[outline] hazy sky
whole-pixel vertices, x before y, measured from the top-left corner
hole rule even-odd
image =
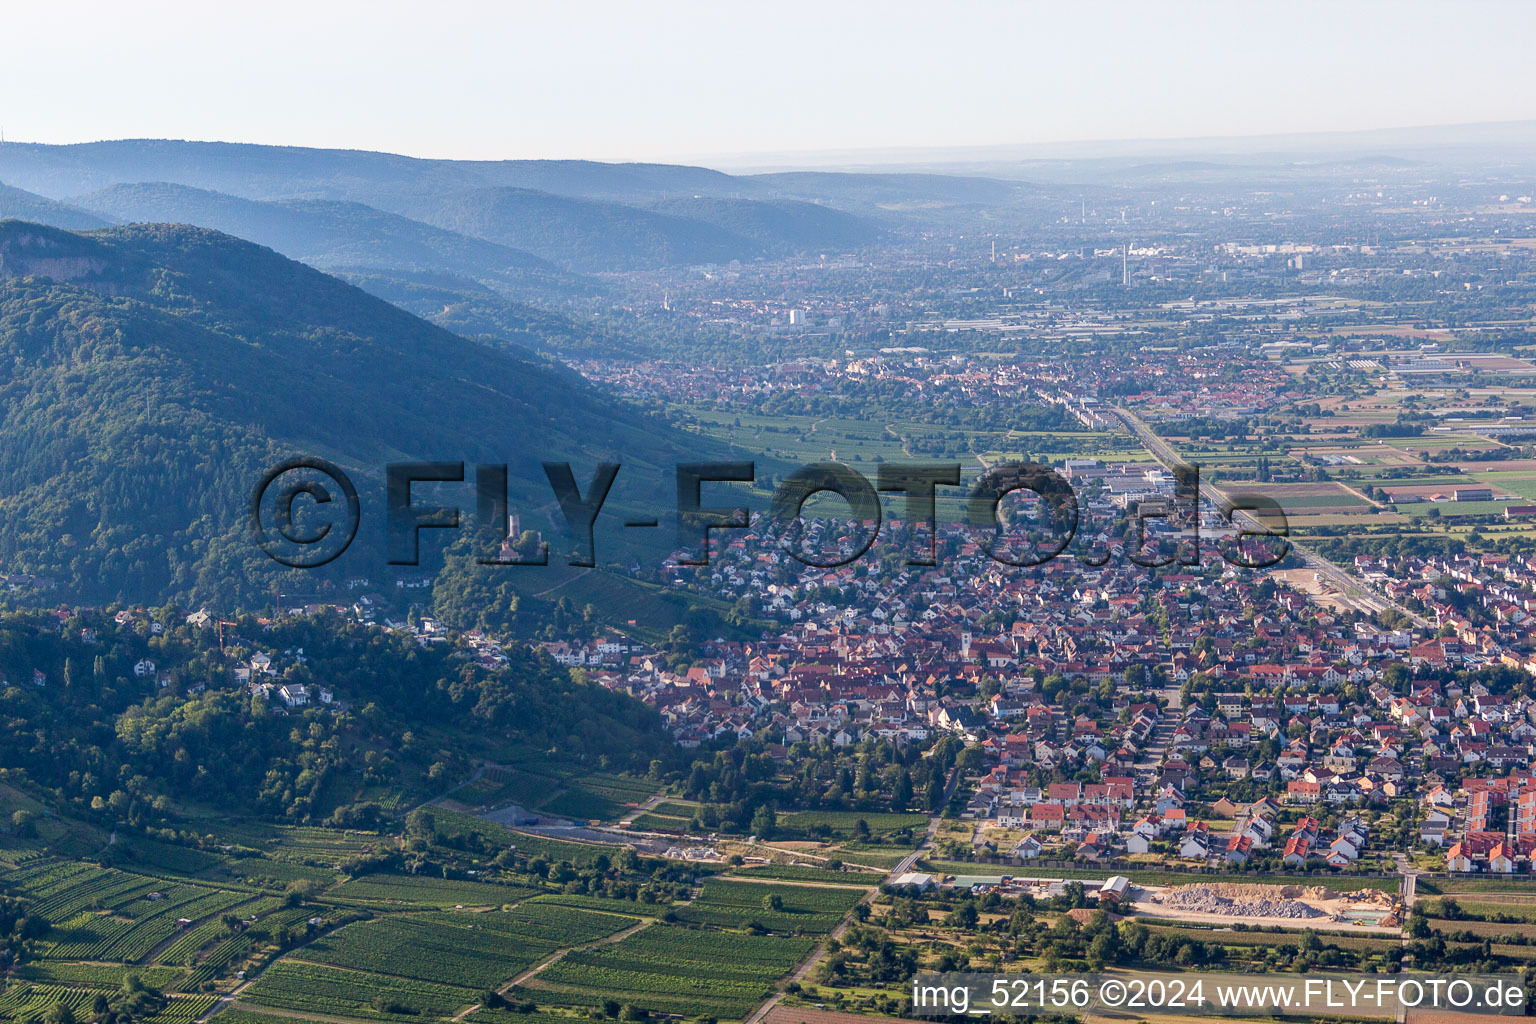
[[[164,137],[379,149],[422,156],[674,159],[785,151],[1251,134],[1536,118],[1529,47],[1536,34],[1536,3],[1224,1],[1207,3],[994,3],[815,0],[575,3],[371,2],[80,2],[8,3],[0,19],[6,45],[0,64],[0,124],[8,140],[68,142],[127,137]]]

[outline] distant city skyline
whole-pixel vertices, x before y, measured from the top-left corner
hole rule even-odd
[[[750,10],[692,0],[648,5],[597,3],[560,9],[530,4],[274,3],[245,11],[162,2],[131,6],[66,1],[7,12],[13,45],[0,69],[0,125],[9,141],[67,143],[119,138],[174,138],[378,150],[414,156],[475,159],[576,158],[745,164],[757,155],[1249,136],[1536,119],[1536,100],[1524,80],[1536,6],[1512,3],[1289,3],[1271,8],[1191,0],[1159,5],[962,4],[934,18],[930,4],[789,2]]]

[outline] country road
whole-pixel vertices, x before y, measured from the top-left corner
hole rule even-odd
[[[1377,613],[1390,609],[1396,611],[1422,629],[1430,629],[1434,626],[1421,616],[1396,602],[1309,548],[1288,537],[1291,548],[1307,567],[1327,580],[1349,601],[1366,612]],[[1177,467],[1190,465],[1164,440],[1158,436],[1136,415],[1121,407],[1116,407],[1115,412],[1155,458],[1172,472]],[[1211,483],[1201,478],[1199,486],[1200,497],[1218,510],[1226,505],[1227,494]],[[1243,525],[1263,530],[1267,527],[1249,512],[1237,511],[1233,517]]]
[[[841,940],[853,923],[857,907],[867,905],[881,890],[876,886],[871,888],[832,931],[818,943],[811,953],[757,1010],[747,1018],[744,1024],[759,1024],[782,999],[789,983],[802,983],[825,955],[830,941]],[[930,848],[943,820],[941,811],[931,815],[922,841],[888,873],[884,881],[889,883],[910,871],[926,850]],[[952,770],[944,791],[943,806],[947,806],[961,780],[958,767]]]

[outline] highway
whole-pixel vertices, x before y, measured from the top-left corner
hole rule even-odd
[[[1352,605],[1364,611],[1377,613],[1390,609],[1396,611],[1422,629],[1433,629],[1432,623],[1376,590],[1335,564],[1291,538],[1287,538],[1293,550],[1307,567],[1329,583]],[[1168,443],[1156,435],[1145,422],[1124,408],[1116,407],[1115,412],[1152,455],[1169,470],[1188,465]],[[1214,508],[1223,508],[1228,498],[1221,489],[1202,478],[1200,482],[1200,497]],[[1234,516],[1240,525],[1264,530],[1266,525],[1249,512],[1238,512]]]

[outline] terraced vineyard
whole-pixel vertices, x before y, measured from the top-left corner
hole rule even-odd
[[[254,953],[258,945],[257,940],[247,932],[240,932],[219,942],[198,957],[196,965],[180,986],[186,990],[193,990],[214,979],[229,974],[233,966]],[[305,907],[285,908],[263,915],[259,920],[260,925],[270,933],[301,925],[313,912]]]
[[[603,912],[611,914],[635,914],[650,917],[659,917],[667,911],[668,903],[648,903],[638,900],[613,899],[579,894],[551,893],[534,897],[525,905],[530,907],[550,904]]]
[[[611,999],[654,1012],[742,1020],[772,991],[774,982],[809,954],[815,943],[810,938],[766,936],[700,930],[668,925],[653,925],[613,944],[572,952],[514,992],[519,997],[533,1000],[542,1008],[562,1007],[591,1008]]]
[[[635,816],[631,824],[634,829],[645,831],[680,833],[686,832],[692,823],[690,819],[669,816],[646,812]]]
[[[711,879],[705,882],[701,895],[691,904],[677,909],[678,918],[686,922],[728,928],[743,928],[755,923],[776,932],[824,933],[831,930],[862,897],[864,892],[854,889],[768,884]]]
[[[77,1018],[88,1016],[95,992],[89,989],[42,985],[15,984],[7,987],[0,995],[0,1018],[30,1024],[41,1021],[44,1015],[56,1004],[62,1004],[70,1008]]]
[[[350,925],[296,952],[293,959],[333,966],[475,988],[495,987],[562,947],[583,944],[615,933],[636,923],[635,919],[548,905],[505,912],[403,915]]]
[[[648,779],[598,772],[582,775],[570,775],[522,766],[495,766],[486,768],[480,777],[459,787],[452,795],[454,800],[471,807],[492,808],[516,805],[577,819],[612,818],[619,816],[627,807],[644,802],[661,789],[660,784]]]
[[[40,945],[40,954],[50,959],[137,962],[177,933],[179,919],[196,921],[210,915],[218,915],[248,901],[252,895],[187,883],[168,883],[160,879],[78,863],[37,865],[5,875],[6,883],[33,896],[39,913],[55,924],[49,939]]]
[[[659,784],[647,780],[602,773],[595,773],[572,781],[567,790],[543,805],[546,811],[575,818],[598,818],[607,819],[620,816],[629,806],[643,803],[659,790]]]
[[[163,840],[134,834],[122,843],[150,856],[157,874],[44,857],[0,873],[0,886],[23,894],[54,925],[50,934],[28,950],[0,997],[0,1020],[36,1024],[61,1002],[83,1020],[100,994],[116,1000],[130,971],[167,998],[151,995],[158,1010],[139,1014],[139,1024],[194,1024],[212,1014],[214,1024],[284,1024],[303,1017],[410,1022],[442,1021],[481,1002],[483,994],[542,964],[516,996],[538,1007],[529,1014],[485,1006],[471,1015],[471,1024],[573,1024],[610,998],[652,1011],[735,1020],[747,1015],[864,893],[863,889],[709,878],[694,901],[652,903],[557,891],[527,864],[541,858],[570,875],[572,864],[600,883],[629,871],[614,848],[517,832],[445,809],[434,809],[433,856],[449,859],[430,873],[379,872],[342,880],[321,865],[348,849],[371,849],[371,837],[323,829],[220,825],[208,835],[234,839],[221,858],[189,845],[158,856]],[[322,881],[277,894],[267,888],[211,880],[266,867],[292,868]],[[632,875],[623,892],[686,894],[686,874],[658,886],[636,886]],[[616,799],[628,779],[602,779]],[[458,878],[439,877],[450,862]]]
[[[118,965],[33,961],[24,964],[15,970],[13,975],[16,979],[50,985],[108,990],[120,987],[126,975],[131,972],[151,988],[166,989],[174,985],[186,972],[182,968],[166,966],[128,968]]]
[[[887,873],[854,868],[847,868],[835,871],[828,868],[804,865],[769,864],[733,871],[735,875],[794,881],[804,881],[843,885],[876,885],[885,879]]]
[[[291,1010],[385,1019],[412,1020],[424,1015],[435,1017],[451,1016],[454,1011],[477,1001],[477,989],[359,971],[346,970],[293,960],[282,960],[267,969],[242,998],[242,1002]]]
[[[394,902],[448,908],[459,906],[497,906],[521,900],[535,893],[532,889],[488,883],[407,875],[374,874],[352,879],[333,890],[333,895],[341,899]]]
[[[66,1005],[78,1019],[89,1019],[94,998],[103,991],[121,984],[121,974],[116,985],[95,988],[39,984],[13,983],[0,992],[0,1019],[27,1024],[39,1024],[56,1005]],[[171,996],[160,1011],[140,1019],[144,1024],[190,1024],[214,1006],[217,997],[206,995]]]
[[[172,944],[160,953],[160,959],[169,963],[187,963],[192,956],[225,935],[225,926],[218,916],[182,933]],[[233,909],[242,919],[259,918],[281,908],[284,902],[276,897],[263,897]]]

